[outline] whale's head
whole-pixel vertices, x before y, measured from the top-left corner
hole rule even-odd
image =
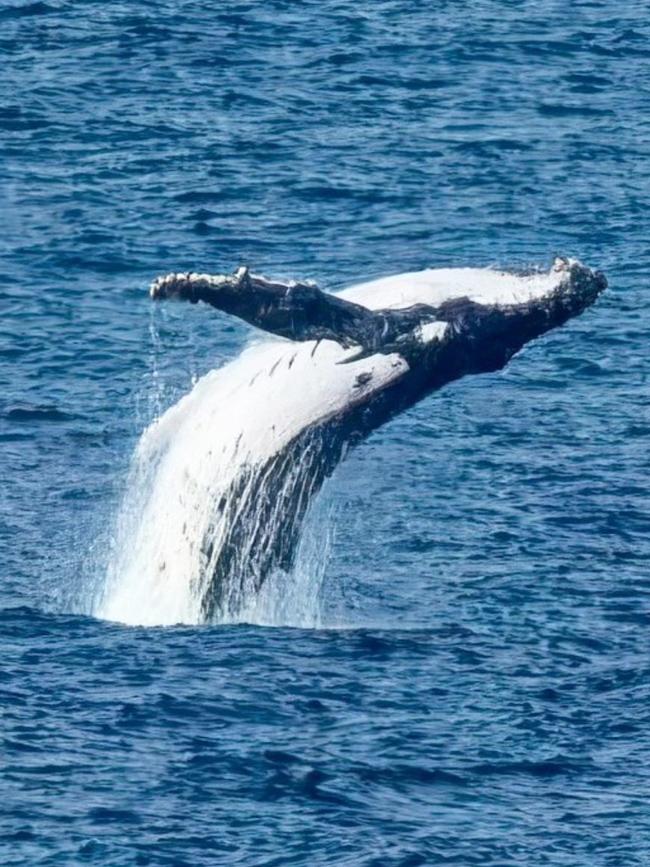
[[[436,309],[434,318],[447,324],[445,335],[446,342],[462,360],[467,372],[479,372],[499,369],[528,342],[565,323],[590,307],[607,287],[607,280],[602,272],[589,268],[576,259],[557,257],[548,272],[503,275],[509,278],[499,285],[444,300]]]
[[[377,311],[379,339],[363,351],[399,352],[415,367],[423,365],[434,372],[440,369],[440,353],[449,358],[443,366],[453,368],[455,377],[464,373],[494,370],[503,366],[524,344],[579,314],[595,302],[608,284],[603,274],[584,265],[576,259],[558,256],[548,271],[517,272],[483,268],[433,269],[399,275],[359,285],[341,293],[341,297]]]
[[[582,264],[579,260],[566,257],[557,257],[553,263],[550,274],[557,276],[558,280],[557,286],[550,292],[557,295],[557,300],[570,316],[578,314],[593,304],[608,285],[606,277],[601,271],[592,269]]]
[[[593,304],[607,287],[605,275],[584,265],[576,259],[558,257],[546,274],[521,274],[519,286],[497,298],[457,298],[444,303],[438,311],[437,317],[448,323],[449,339],[463,355],[468,372],[476,372],[498,370],[528,343],[582,313]]]

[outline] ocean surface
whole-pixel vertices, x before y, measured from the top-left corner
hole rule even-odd
[[[324,0],[219,3],[194,0],[1,0],[0,22],[0,863],[8,865],[210,865],[392,867],[439,864],[640,867],[650,864],[650,308],[650,16],[643,2]],[[384,428],[350,455],[327,485],[306,530],[311,553],[299,579],[287,577],[285,606],[240,625],[136,627],[92,616],[115,548],[114,528],[134,449],[145,427],[205,373],[239,354],[252,330],[207,308],[151,305],[145,288],[156,275],[174,270],[229,271],[243,262],[270,276],[314,280],[329,290],[385,274],[436,266],[547,267],[558,252],[605,270],[611,288],[593,310],[522,351],[503,372],[456,382]]]

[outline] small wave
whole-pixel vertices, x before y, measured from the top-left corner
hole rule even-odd
[[[4,413],[4,417],[9,421],[22,422],[67,422],[80,418],[76,415],[65,412],[54,406],[16,406],[9,409]]]
[[[581,105],[572,105],[542,102],[536,107],[539,114],[549,117],[570,117],[574,116],[585,117],[602,117],[614,115],[612,110],[593,106]]]
[[[16,19],[26,17],[50,14],[56,12],[56,8],[44,2],[34,2],[23,6],[12,6],[4,10],[0,11],[0,19]]]
[[[546,760],[529,760],[494,762],[475,765],[470,769],[473,774],[480,776],[505,775],[513,775],[522,774],[540,778],[557,776],[582,772],[588,767],[583,763],[561,756],[557,756]]]

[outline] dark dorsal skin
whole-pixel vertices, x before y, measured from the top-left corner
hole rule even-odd
[[[391,385],[370,394],[367,400],[306,426],[292,441],[263,465],[247,467],[216,509],[215,520],[226,521],[227,532],[216,552],[207,536],[203,545],[205,579],[200,591],[205,621],[236,612],[244,587],[258,589],[272,570],[291,568],[308,504],[346,452],[374,430],[433,391],[466,374],[498,370],[529,341],[562,324],[591,305],[607,285],[604,276],[575,262],[566,261],[566,279],[548,294],[519,305],[480,304],[465,297],[454,298],[435,307],[422,304],[403,309],[375,311],[327,293],[308,283],[283,284],[252,275],[244,268],[227,277],[178,273],[155,281],[150,291],[155,300],[171,298],[205,303],[274,334],[297,341],[333,340],[344,347],[359,346],[359,351],[346,362],[379,353],[399,353],[408,363],[408,371]],[[435,321],[448,323],[443,337],[426,343],[417,333],[422,326]]]

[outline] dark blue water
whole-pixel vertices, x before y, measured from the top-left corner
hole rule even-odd
[[[430,865],[646,865],[650,863],[650,532],[649,515],[650,27],[646,4],[603,2],[310,2],[222,3],[193,0],[3,0],[0,10],[0,529],[1,861],[13,865]],[[192,378],[238,353],[250,332],[206,309],[171,307],[152,316],[144,288],[156,274],[181,269],[224,271],[246,262],[268,275],[314,279],[329,289],[382,274],[438,265],[547,265],[555,253],[574,255],[606,271],[612,288],[595,309],[521,353],[505,372],[458,382],[390,425],[348,459],[326,490],[335,530],[320,606],[329,629],[239,627],[129,628],[88,617],[83,601],[102,580],[101,563],[134,446],[145,424],[188,389]]]

